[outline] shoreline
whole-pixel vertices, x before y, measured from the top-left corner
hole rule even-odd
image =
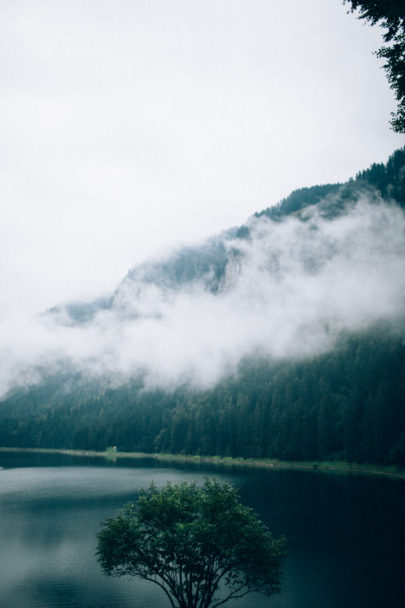
[[[337,461],[317,462],[283,461],[272,459],[235,458],[229,457],[167,454],[136,452],[124,452],[114,451],[111,447],[104,451],[79,450],[48,448],[34,448],[0,447],[0,452],[44,454],[62,454],[75,457],[97,457],[115,461],[122,459],[130,459],[135,460],[150,459],[162,463],[208,465],[224,467],[232,467],[271,470],[299,470],[317,472],[325,472],[343,474],[353,474],[370,476],[380,476],[405,480],[405,470],[395,465],[381,465],[366,463],[362,464]]]

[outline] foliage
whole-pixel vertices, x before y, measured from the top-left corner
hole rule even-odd
[[[279,590],[281,565],[285,555],[284,540],[275,540],[268,529],[263,525],[253,511],[240,503],[235,489],[228,484],[208,478],[202,488],[197,488],[195,484],[187,482],[158,489],[153,484],[141,493],[137,504],[127,504],[117,516],[108,520],[99,535],[97,555],[105,574],[118,576],[129,575],[154,582],[165,592],[173,608],[215,608],[232,599],[237,599],[251,592],[258,592],[268,596]]]
[[[376,188],[382,197],[387,200],[392,199],[396,201],[402,208],[405,208],[405,148],[395,151],[386,164],[380,163],[374,163],[369,169],[359,172],[356,177],[356,186],[362,182],[369,184]]]
[[[381,47],[377,52],[377,56],[385,60],[384,67],[386,71],[388,80],[398,102],[397,112],[392,114],[391,126],[397,133],[405,133],[405,0],[343,0],[351,5],[351,13],[359,9],[359,18],[367,21],[372,25],[380,24],[386,30],[383,36],[386,46]]]
[[[284,217],[294,213],[308,206],[316,205],[320,200],[329,195],[337,192],[341,184],[326,184],[326,185],[307,187],[295,190],[287,197],[283,199],[277,204],[255,213],[255,217],[265,216],[276,221]]]

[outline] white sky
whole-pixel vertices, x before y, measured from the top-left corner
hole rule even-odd
[[[360,22],[337,0],[0,0],[0,311],[1,316],[20,308],[40,310],[64,300],[92,297],[111,290],[135,263],[181,242],[195,241],[245,221],[252,213],[276,202],[298,187],[345,180],[372,163],[385,161],[396,148],[404,145],[404,138],[389,131],[388,120],[396,106],[379,61],[371,54],[381,43],[380,31]]]

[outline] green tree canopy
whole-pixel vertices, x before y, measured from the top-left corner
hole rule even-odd
[[[377,56],[385,60],[384,66],[390,86],[394,91],[398,104],[397,112],[392,114],[391,126],[397,133],[405,133],[405,0],[343,0],[351,6],[351,12],[359,10],[359,18],[367,21],[372,25],[380,24],[385,30],[383,37],[384,41],[387,45],[380,48],[377,52]]]
[[[231,485],[208,478],[201,489],[193,483],[170,484],[159,490],[152,484],[147,490],[143,490],[136,504],[128,504],[113,518],[108,519],[98,536],[97,557],[105,573],[114,576],[130,575],[156,583],[166,594],[173,608],[215,608],[232,599],[240,598],[251,592],[258,592],[268,596],[278,591],[280,587],[281,566],[285,556],[284,539],[276,540],[253,511],[240,503],[237,491]]]

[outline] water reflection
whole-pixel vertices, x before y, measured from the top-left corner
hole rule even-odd
[[[136,498],[141,487],[147,487],[152,479],[158,486],[187,479],[200,482],[209,471],[183,467],[124,466],[85,461],[52,459],[48,454],[43,462],[36,454],[34,467],[26,454],[24,462],[0,456],[0,503],[0,607],[5,608],[109,608],[114,607],[167,608],[167,600],[155,585],[103,576],[95,559],[96,535],[103,521],[129,500]],[[215,475],[240,487],[242,500],[256,510],[277,536],[287,535],[289,552],[281,595],[269,599],[251,596],[233,604],[229,603],[230,608],[361,608],[402,607],[405,603],[403,572],[405,558],[402,540],[404,536],[405,483],[382,479],[369,479],[287,471],[257,472],[219,472]]]

